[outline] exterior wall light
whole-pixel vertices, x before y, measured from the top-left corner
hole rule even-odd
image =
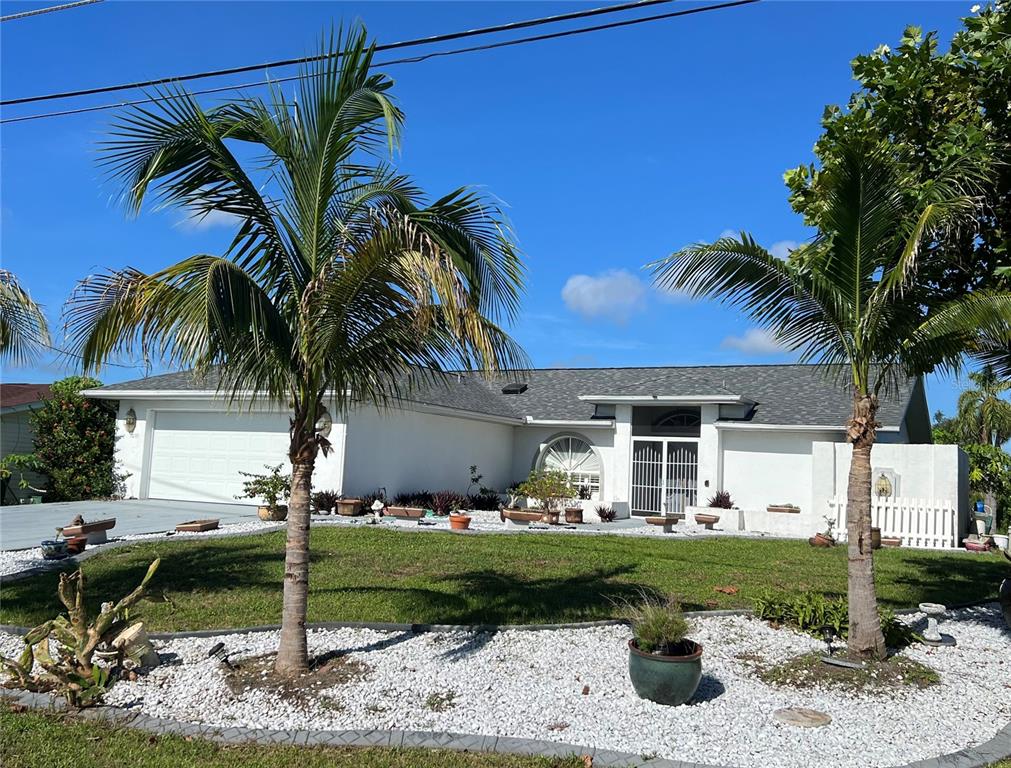
[[[883,472],[875,483],[875,491],[878,497],[884,498],[892,496],[893,488],[891,481]]]
[[[320,416],[315,425],[315,431],[324,437],[328,437],[332,430],[333,422],[331,415],[328,410],[324,409],[323,413]]]
[[[133,434],[137,425],[137,416],[134,409],[130,408],[127,412],[125,417],[124,426],[125,429],[128,434]]]

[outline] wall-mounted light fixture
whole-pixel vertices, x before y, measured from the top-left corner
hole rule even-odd
[[[315,425],[315,431],[323,437],[328,437],[332,430],[333,420],[328,410],[324,409],[323,413],[320,416]]]
[[[137,425],[137,416],[134,409],[130,408],[127,412],[125,417],[124,426],[125,429],[128,434],[133,434]]]
[[[881,473],[875,485],[875,490],[878,497],[883,498],[890,497],[893,492],[893,486],[891,481],[886,474]]]

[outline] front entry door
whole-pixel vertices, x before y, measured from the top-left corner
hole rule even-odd
[[[630,506],[632,514],[646,516],[682,512],[688,506],[695,505],[697,501],[698,459],[698,442],[663,438],[633,439],[631,477],[631,497]]]

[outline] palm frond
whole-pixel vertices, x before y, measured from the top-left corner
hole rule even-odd
[[[51,344],[47,321],[41,307],[33,301],[29,293],[20,283],[14,274],[6,270],[0,269],[0,360],[15,365],[27,364],[37,359],[44,348]]]

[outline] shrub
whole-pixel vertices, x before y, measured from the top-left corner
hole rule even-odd
[[[432,508],[438,515],[445,515],[467,507],[467,497],[460,493],[454,491],[444,490],[432,494]]]
[[[497,511],[500,506],[500,498],[497,492],[487,489],[483,489],[477,494],[472,494],[467,497],[467,507],[474,510]]]
[[[579,500],[590,500],[592,497],[592,490],[589,485],[582,484],[577,487],[577,495]]]
[[[238,499],[248,498],[253,499],[263,499],[266,505],[272,509],[278,506],[280,500],[288,500],[290,496],[291,475],[281,475],[282,463],[274,466],[264,465],[268,472],[264,474],[242,472],[238,473],[250,479],[243,482],[243,493],[234,497]]]
[[[788,626],[821,639],[823,627],[830,627],[834,635],[844,640],[848,635],[848,605],[845,598],[828,598],[820,593],[808,592],[793,596],[769,595],[760,596],[753,601],[756,617],[778,625]],[[907,625],[897,620],[893,613],[886,609],[878,608],[886,645],[895,648],[903,647],[920,638]]]
[[[32,411],[29,418],[34,432],[33,468],[49,477],[45,501],[73,501],[120,496],[124,494],[123,482],[128,475],[116,473],[114,456],[116,409],[111,401],[86,399],[80,392],[101,386],[101,381],[86,377],[72,376],[51,384],[49,397],[44,400],[41,407]]]
[[[320,490],[312,494],[312,505],[315,510],[325,512],[332,512],[337,503],[340,499],[340,494],[332,490]]]
[[[382,501],[386,506],[387,502],[384,491],[380,489],[376,489],[376,490],[360,497],[362,502],[361,511],[366,514],[373,514],[372,505],[377,499]]]
[[[724,490],[716,491],[716,494],[708,500],[708,507],[713,508],[730,509],[734,506],[729,492]]]
[[[639,603],[626,605],[626,617],[631,623],[634,638],[638,649],[646,653],[662,655],[683,655],[687,650],[685,641],[691,629],[691,625],[684,615],[678,600],[672,597],[663,598],[651,595],[644,592]]]
[[[122,640],[118,646],[113,642],[127,631],[135,631],[138,623],[129,610],[145,596],[147,585],[157,570],[160,559],[152,562],[139,586],[115,604],[89,622],[84,598],[85,578],[82,570],[59,575],[58,596],[67,612],[34,628],[24,637],[25,648],[17,661],[0,657],[0,663],[17,678],[18,684],[29,690],[39,691],[56,690],[74,707],[84,707],[99,703],[107,690],[113,684],[131,653],[142,655],[147,649],[137,646],[130,648]],[[99,649],[113,654],[106,667],[94,662],[94,655]],[[51,654],[50,641],[56,646],[55,659]],[[140,657],[130,659],[139,666]],[[34,672],[36,665],[42,670],[38,673]]]
[[[614,521],[616,514],[615,510],[611,506],[605,505],[597,505],[595,511],[602,522],[607,523]]]
[[[527,480],[520,485],[519,492],[531,499],[537,500],[545,510],[557,509],[561,500],[572,498],[574,491],[565,473],[560,471],[535,471],[531,472]]]

